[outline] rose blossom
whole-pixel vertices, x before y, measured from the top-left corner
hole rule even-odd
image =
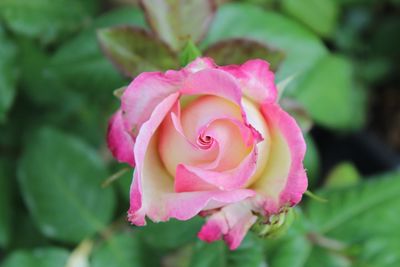
[[[154,72],[142,73],[133,80],[121,96],[121,108],[112,116],[108,131],[108,145],[113,154],[119,161],[128,163],[135,168],[130,197],[129,221],[139,226],[146,225],[145,216],[156,222],[170,219],[187,220],[199,214],[208,215],[207,221],[199,233],[199,238],[208,242],[223,238],[232,250],[237,248],[247,232],[260,216],[266,218],[298,203],[307,187],[307,178],[302,164],[306,147],[301,131],[293,118],[280,108],[277,102],[277,91],[274,81],[274,75],[269,69],[269,64],[262,60],[250,60],[241,65],[217,66],[210,58],[198,58],[180,71]]]

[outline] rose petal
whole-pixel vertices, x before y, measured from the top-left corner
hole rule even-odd
[[[302,162],[304,158],[306,147],[305,142],[300,129],[295,120],[285,112],[276,104],[271,104],[262,105],[262,110],[270,130],[271,146],[268,161],[263,173],[251,188],[257,191],[262,197],[263,205],[266,212],[275,213],[284,205],[296,205],[300,200],[307,187],[307,177]]]
[[[191,218],[210,205],[214,207],[222,206],[233,202],[237,202],[254,195],[254,191],[247,189],[234,190],[226,192],[222,191],[211,191],[180,193],[174,193],[173,181],[166,171],[158,156],[157,141],[158,135],[154,135],[162,120],[168,112],[172,108],[178,97],[178,93],[171,95],[164,100],[156,107],[148,121],[143,124],[137,137],[136,144],[134,150],[137,165],[135,171],[134,180],[131,187],[131,206],[128,212],[128,217],[131,222],[137,225],[144,225],[146,214],[152,221],[165,221],[172,217],[181,220],[186,220]]]
[[[192,142],[196,143],[200,131],[209,124],[217,119],[228,118],[234,120],[243,121],[242,116],[242,112],[240,106],[225,98],[211,95],[207,95],[205,96],[201,96],[196,99],[182,110],[181,114],[180,119],[181,126],[185,136]]]
[[[228,72],[238,79],[243,89],[243,93],[254,102],[258,103],[275,102],[277,98],[277,89],[274,82],[274,74],[269,67],[269,63],[263,60],[257,59],[253,59],[255,60],[250,60],[241,65],[232,65],[219,67]]]
[[[133,224],[140,225],[145,225],[145,216],[148,216],[153,222],[166,221],[173,217],[180,220],[187,220],[197,215],[199,212],[208,208],[217,208],[230,203],[234,203],[255,195],[254,190],[242,189],[224,192],[217,190],[202,191],[179,193],[174,192],[173,181],[163,167],[162,163],[157,157],[157,149],[156,138],[153,138],[149,146],[145,161],[144,167],[142,171],[135,170],[135,180],[132,185],[131,194],[131,206],[128,212],[128,218]]]
[[[108,128],[107,139],[108,146],[113,155],[118,161],[127,163],[134,167],[135,165],[133,149],[134,145],[134,139],[125,128],[124,121],[122,115],[122,111],[118,110],[112,117],[109,122]]]
[[[212,242],[223,238],[231,250],[237,249],[248,231],[258,218],[251,213],[251,207],[249,201],[245,201],[225,206],[220,211],[215,213],[209,217],[206,223],[199,232],[198,237],[205,242]]]
[[[228,119],[218,119],[210,123],[204,131],[204,135],[212,139],[214,144],[218,145],[218,155],[214,162],[202,164],[191,164],[188,160],[194,155],[188,155],[180,161],[175,162],[178,166],[175,177],[175,190],[178,192],[184,192],[202,190],[212,188],[212,186],[221,190],[231,190],[243,187],[253,175],[256,169],[257,155],[257,149],[254,144],[259,141],[252,138],[252,131],[239,122]],[[172,146],[176,146],[172,143],[168,144]],[[188,154],[184,152],[181,154]],[[251,141],[246,140],[251,139]]]
[[[264,170],[268,159],[270,146],[271,142],[269,134],[269,130],[263,115],[260,109],[249,100],[243,98],[242,104],[248,120],[249,124],[257,130],[263,139],[256,144],[258,152],[257,162],[257,166],[256,171],[252,178],[248,180],[246,187],[250,185],[259,178],[261,174]]]
[[[195,144],[186,138],[181,127],[179,119],[176,114],[180,115],[177,106],[175,112],[171,112],[161,125],[160,130],[160,135],[158,147],[159,149],[159,154],[163,163],[171,176],[175,176],[177,166],[181,163],[186,163],[192,165],[206,164],[215,161],[218,153],[218,146],[215,144],[207,149],[200,148]]]
[[[121,97],[121,107],[124,113],[124,117],[128,124],[133,135],[136,136],[142,124],[150,118],[152,112],[155,108],[158,105],[168,96],[178,91],[181,84],[184,78],[183,72],[175,71],[169,71],[165,73],[153,72],[146,72],[139,75],[132,81]]]
[[[203,168],[216,171],[224,171],[236,168],[253,149],[254,145],[260,140],[256,139],[253,135],[253,131],[238,121],[227,118],[228,119],[217,119],[209,123],[205,129],[199,134],[206,136],[212,140],[217,144],[219,149],[217,158],[213,163],[201,166]]]
[[[200,190],[203,188],[210,188],[212,185],[221,190],[233,190],[241,188],[250,178],[254,174],[256,167],[256,163],[257,153],[255,147],[250,154],[242,161],[238,167],[230,170],[221,172],[219,171],[206,170],[202,168],[182,164],[178,165],[175,181],[175,190],[178,192],[187,192]],[[198,189],[197,186],[201,186]]]
[[[145,225],[145,214],[142,210],[146,209],[145,203],[143,203],[143,199],[150,199],[152,198],[157,199],[157,195],[153,195],[151,186],[168,188],[168,176],[160,176],[158,182],[147,186],[141,183],[152,180],[147,179],[143,181],[142,177],[142,173],[146,166],[151,165],[153,159],[147,157],[147,161],[145,163],[148,148],[152,139],[155,143],[153,136],[159,126],[167,114],[171,109],[178,99],[180,93],[174,93],[165,98],[154,110],[149,120],[144,123],[140,129],[134,148],[134,153],[137,163],[134,175],[134,180],[131,186],[130,199],[130,208],[128,212],[129,221],[137,225]],[[154,173],[163,175],[164,171],[162,167],[155,164],[153,169]]]
[[[184,69],[186,71],[192,73],[198,72],[198,71],[206,69],[213,69],[217,68],[217,66],[212,58],[202,57],[204,58],[198,58],[193,61],[187,65]]]
[[[180,91],[184,95],[209,95],[218,96],[226,99],[234,103],[239,106],[244,124],[249,127],[253,129],[254,134],[259,136],[259,139],[262,139],[259,133],[252,128],[250,124],[248,123],[246,114],[243,110],[242,101],[242,89],[237,79],[228,72],[222,69],[218,69],[206,68],[194,73],[188,75],[184,82]]]
[[[183,85],[181,91],[182,95],[213,95],[222,97],[231,101],[239,105],[240,106],[242,94],[241,89],[237,81],[231,75],[224,71],[217,69],[203,69],[188,76]]]

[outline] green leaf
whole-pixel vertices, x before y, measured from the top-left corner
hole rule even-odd
[[[399,266],[400,264],[400,253],[399,255],[400,247],[399,236],[392,235],[388,236],[373,236],[366,240],[364,244],[356,244],[357,253],[350,256],[357,257],[353,266],[369,267],[370,266],[388,267]]]
[[[0,247],[6,247],[10,241],[11,223],[11,209],[12,205],[11,192],[11,181],[10,172],[6,169],[6,165],[4,161],[0,161]]]
[[[187,245],[182,247],[171,253],[169,253],[165,256],[163,257],[162,261],[163,267],[189,267],[192,256],[194,244],[189,244]]]
[[[75,107],[80,104],[81,100],[79,95],[64,84],[59,75],[49,65],[50,59],[40,47],[32,41],[25,39],[20,39],[18,43],[20,52],[18,57],[21,71],[20,80],[22,90],[30,99],[34,103],[41,106],[53,106],[60,107],[60,105],[64,107],[68,106]],[[63,102],[59,100],[63,98]]]
[[[345,162],[338,164],[334,169],[330,171],[326,179],[325,186],[325,187],[332,188],[337,188],[355,185],[356,184],[361,180],[361,176],[356,168],[352,163],[348,162]]]
[[[321,59],[309,72],[300,83],[295,96],[305,107],[315,121],[317,123],[330,128],[347,130],[360,128],[363,125],[365,117],[365,91],[356,86],[353,75],[354,71],[353,67],[349,61],[341,56],[333,55],[328,55]]]
[[[185,66],[197,58],[201,56],[201,52],[191,40],[189,40],[185,46],[180,54],[180,58],[179,56],[181,66]]]
[[[323,56],[327,53],[327,50],[317,36],[294,21],[280,14],[270,11],[265,11],[255,6],[247,4],[232,3],[223,5],[219,9],[206,38],[202,46],[202,49],[219,41],[234,38],[242,38],[256,40],[270,47],[280,48],[285,54],[285,59],[280,66],[276,76],[277,83],[295,74],[304,74]],[[296,90],[297,81],[297,77],[286,91]]]
[[[313,231],[313,227],[301,211],[300,208],[296,208],[296,219],[293,225],[289,230],[287,235],[277,239],[269,239],[265,240],[265,249],[267,257],[268,266],[273,267],[286,267],[284,266],[298,267],[337,266],[330,263],[334,262],[331,258],[326,255],[331,253],[315,245],[310,237],[309,231]],[[317,255],[315,255],[315,251],[319,251]],[[320,265],[313,263],[317,263],[320,262]],[[324,255],[322,259],[320,255]]]
[[[306,153],[304,160],[304,166],[307,172],[308,181],[310,186],[316,185],[317,182],[320,174],[320,157],[319,152],[313,139],[310,135],[305,135],[305,139],[307,148]]]
[[[275,242],[274,246],[266,250],[268,266],[273,267],[306,267],[305,263],[311,253],[312,245],[305,236],[301,235],[291,235],[283,238]],[[267,242],[272,242],[268,240]]]
[[[304,266],[305,267],[322,267],[320,266],[327,267],[350,267],[355,266],[360,267],[357,265],[353,265],[350,259],[350,258],[347,257],[339,253],[332,251],[327,250],[323,248],[316,246],[312,249],[310,256]],[[378,265],[380,267],[384,267],[379,265]]]
[[[216,0],[189,0],[185,1],[175,0],[170,1],[156,0],[142,0],[141,2],[150,25],[159,38],[169,45],[173,49],[177,51],[185,45],[186,41],[190,39],[197,43],[205,34],[214,15],[216,8]]]
[[[251,233],[248,233],[245,238],[237,249],[233,251],[228,251],[227,256],[227,262],[226,266],[233,267],[257,267],[265,265],[264,253],[263,252],[263,247],[260,239],[255,236]],[[226,245],[224,244],[224,245],[226,249]]]
[[[77,91],[90,93],[91,98],[95,92],[95,95],[103,93],[104,97],[108,98],[114,89],[127,83],[114,68],[113,66],[102,54],[96,38],[96,29],[100,27],[105,27],[130,24],[141,26],[145,25],[143,14],[136,8],[124,8],[113,10],[95,19],[90,29],[84,31],[74,38],[62,45],[55,53],[51,59],[49,69],[53,70],[54,73],[59,76],[64,85]]]
[[[107,177],[104,163],[95,152],[95,151],[79,140],[52,129],[44,128],[31,138],[20,161],[18,173],[19,182],[25,203],[41,231],[48,237],[67,242],[77,242],[103,229],[110,220],[113,212],[115,201],[114,193],[111,188],[101,189],[101,180]]]
[[[46,248],[38,248],[30,251],[26,250],[21,250],[15,251],[6,258],[1,266],[2,267],[60,267],[64,267],[66,263],[68,256],[69,252],[61,248],[51,247]]]
[[[0,124],[5,121],[7,112],[11,106],[15,97],[16,93],[16,84],[17,74],[15,62],[16,50],[14,43],[10,40],[9,40],[0,24],[0,89]],[[1,2],[0,4],[0,11],[1,9]]]
[[[139,8],[132,6],[133,7],[127,6],[123,6],[125,7],[117,8],[113,9],[107,12],[102,14],[94,20],[91,26],[91,30],[101,28],[122,25],[135,25],[143,28],[147,28],[147,24],[145,20],[143,12]]]
[[[208,244],[203,242],[198,241],[195,245],[191,262],[190,267],[227,267],[227,252],[226,245],[223,241],[219,241]]]
[[[214,59],[216,63],[220,65],[237,64],[241,64],[250,59],[258,58],[267,60],[271,65],[271,69],[276,70],[284,58],[285,56],[283,52],[276,49],[270,47],[263,43],[249,39],[241,39],[237,38],[235,39],[230,39],[218,42],[208,47],[204,53],[205,55]]]
[[[32,218],[26,210],[27,209],[18,209],[18,211],[14,213],[13,221],[18,222],[18,223],[12,226],[12,230],[11,237],[8,247],[10,250],[23,249],[33,249],[39,247],[44,247],[50,245],[50,241],[44,237],[35,224]]]
[[[197,242],[194,248],[190,266],[193,267],[257,267],[265,265],[264,260],[263,247],[260,240],[254,234],[249,233],[242,242],[242,244],[235,250],[231,252],[223,241],[219,241],[209,244],[202,242]]]
[[[330,36],[334,31],[336,27],[339,13],[339,8],[336,0],[282,0],[282,8],[284,12],[298,20],[306,25],[321,36]]]
[[[23,0],[2,0],[0,3],[0,16],[11,30],[19,34],[40,39],[44,43],[48,43],[65,34],[73,32],[83,26],[90,18],[88,13],[82,1],[76,0],[31,0],[27,1]]]
[[[138,267],[143,266],[141,259],[142,256],[141,251],[140,243],[138,237],[133,234],[133,232],[125,232],[121,233],[115,234],[107,240],[94,250],[92,256],[91,267]]]
[[[400,200],[398,196],[400,189],[400,171],[371,178],[355,186],[336,188],[325,188],[317,193],[330,201],[323,203],[310,201],[306,207],[308,217],[302,217],[299,221],[306,227],[296,228],[283,238],[276,241],[270,240],[266,241],[269,266],[274,267],[286,266],[307,267],[348,267],[352,266],[363,267],[392,267],[400,264],[400,257],[398,252],[400,248],[400,232],[398,228],[398,215],[400,211]]]
[[[125,200],[129,200],[130,198],[130,189],[133,177],[133,173],[134,169],[131,169],[123,174],[117,181],[118,188],[121,194],[124,198]]]
[[[400,173],[398,171],[370,179],[358,185],[339,189],[325,189],[317,193],[322,197],[329,199],[327,203],[310,202],[307,208],[308,214],[314,226],[314,230],[320,233],[336,239],[349,241],[350,242],[359,240],[363,238],[368,238],[372,235],[389,235],[400,236],[400,232],[398,226],[398,215],[400,212],[400,199],[398,195],[400,191]]]
[[[143,239],[150,247],[162,250],[166,250],[175,249],[196,240],[197,239],[197,235],[204,221],[201,217],[196,217],[188,221],[180,221],[173,219],[167,222],[154,223],[150,222],[147,226],[139,229],[138,232]]]
[[[119,70],[127,76],[133,77],[144,71],[165,70],[178,67],[176,55],[171,52],[167,46],[152,35],[146,31],[140,28],[131,26],[120,26],[98,30],[98,38],[101,46],[105,54],[114,64]]]

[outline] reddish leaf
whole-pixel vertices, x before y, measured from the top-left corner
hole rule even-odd
[[[146,71],[167,70],[165,69],[176,68],[178,65],[178,60],[176,55],[170,50],[168,46],[151,34],[143,29],[132,26],[118,26],[99,30],[97,34],[101,47],[106,56],[110,59],[119,70],[126,75],[132,77],[142,72]]]
[[[194,42],[200,41],[207,31],[216,11],[217,4],[215,0],[171,0],[167,1],[163,0],[141,0],[141,4],[145,12],[148,21],[155,33],[173,49],[177,51],[185,45],[186,41],[190,39]]]
[[[267,60],[271,65],[271,70],[276,70],[284,58],[284,54],[282,51],[268,47],[266,45],[256,41],[248,39],[230,39],[218,42],[207,48],[204,54],[207,56],[211,57],[215,60],[217,64],[221,65],[234,64],[240,64],[245,62],[246,60],[254,58],[258,58]]]

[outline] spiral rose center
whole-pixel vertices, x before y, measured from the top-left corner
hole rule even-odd
[[[209,149],[212,145],[214,141],[214,139],[210,136],[206,135],[205,137],[204,134],[201,134],[198,139],[197,142],[200,148],[205,149]]]
[[[258,150],[263,154],[258,155],[256,175],[262,168],[261,164],[265,164],[265,160],[267,151],[265,147],[268,143],[268,131],[266,125],[258,111],[249,100],[243,103],[243,110],[237,105],[230,101],[220,97],[214,96],[201,96],[188,103],[181,111],[178,103],[171,113],[166,118],[160,127],[159,142],[159,155],[166,168],[172,177],[175,177],[176,171],[179,164],[198,167],[203,169],[221,172],[233,169],[240,165],[253,149],[256,144]],[[243,112],[247,113],[247,120],[264,138],[261,145],[257,145],[253,135],[253,130],[245,122],[243,116]]]

